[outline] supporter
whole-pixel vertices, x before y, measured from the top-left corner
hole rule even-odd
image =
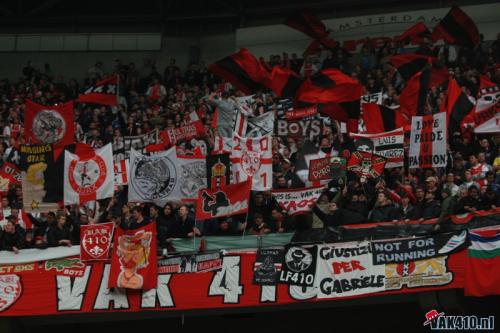
[[[500,207],[500,196],[494,191],[492,186],[487,186],[483,195],[482,194],[483,209],[494,209],[498,207]]]
[[[259,213],[262,217],[264,219],[264,223],[268,224],[271,219],[271,203],[267,202],[265,196],[263,192],[253,192],[253,199],[250,203],[249,212],[247,220],[248,222],[247,228],[251,228],[253,226],[254,218],[254,214]]]
[[[441,204],[441,211],[437,222],[434,228],[435,231],[439,230],[443,224],[446,218],[447,218],[455,212],[458,198],[455,194],[454,196],[450,188],[443,188],[442,192],[441,192],[443,199],[442,203]]]
[[[458,202],[457,206],[456,213],[461,214],[470,212],[471,213],[475,212],[482,209],[484,205],[481,198],[479,194],[479,189],[476,185],[472,185],[468,188],[467,195],[461,198]]]
[[[397,220],[397,211],[385,192],[378,192],[377,197],[375,205],[371,211],[369,215],[369,222],[377,222]]]
[[[189,207],[186,205],[181,205],[178,210],[177,216],[172,222],[167,232],[168,236],[168,239],[177,238],[190,238],[202,235],[199,229],[195,227],[195,221],[189,214]]]
[[[149,217],[145,216],[144,215],[142,207],[138,206],[134,206],[131,210],[131,212],[132,218],[131,218],[129,223],[127,224],[122,222],[120,226],[124,229],[133,230],[140,228],[152,222],[152,221]]]
[[[293,226],[292,221],[289,217],[285,215],[281,208],[277,207],[274,207],[271,212],[271,216],[272,216],[270,225],[269,225],[272,232],[282,233],[285,232],[290,232],[294,230]]]
[[[401,204],[398,209],[398,214],[402,220],[407,221],[417,219],[420,217],[420,213],[421,212],[417,211],[416,207],[411,204],[409,196],[405,194],[404,193],[401,197]]]
[[[16,228],[15,223],[15,217],[10,217],[5,225],[3,232],[0,237],[0,249],[15,252],[13,253],[18,254],[20,249],[22,249],[24,245],[24,237],[22,231]]]
[[[430,219],[435,218],[439,216],[441,211],[440,203],[435,197],[435,192],[430,191],[426,191],[425,194],[425,201],[421,209],[421,220]]]
[[[72,246],[71,224],[67,220],[66,215],[60,212],[57,216],[55,224],[52,224],[49,228],[47,234],[47,242],[50,247],[65,246]]]
[[[218,221],[218,226],[214,233],[215,236],[234,236],[240,234],[234,231],[228,218],[224,217],[220,217],[222,218],[218,218],[217,223]]]
[[[250,233],[253,235],[261,235],[261,236],[266,234],[271,233],[271,228],[264,222],[264,218],[262,214],[260,213],[255,213],[253,216],[253,221],[252,225],[250,229]]]
[[[446,176],[446,182],[443,184],[442,191],[446,190],[444,189],[449,189],[452,196],[456,196],[458,194],[459,190],[459,186],[455,184],[455,175],[452,173],[448,173]]]

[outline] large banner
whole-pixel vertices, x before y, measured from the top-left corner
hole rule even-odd
[[[214,187],[210,189],[201,189],[199,192],[198,199],[196,202],[196,220],[203,220],[246,213],[248,211],[250,196],[251,184],[251,180],[247,180],[247,181],[240,183],[223,186],[218,188]]]
[[[348,271],[358,266],[350,263],[350,259],[357,260],[361,257],[360,266],[368,258],[367,266],[371,261],[370,254],[363,259],[362,249],[342,252],[347,246],[342,244],[330,244],[318,253],[318,265],[325,265],[325,261],[335,262],[342,282],[340,288],[335,287],[334,266],[317,269],[321,273],[314,278],[319,282],[326,280],[323,284],[324,292],[320,291],[321,283],[317,288],[283,284],[273,285],[258,285],[253,283],[256,259],[256,252],[252,250],[229,253],[223,257],[221,270],[202,273],[171,274],[167,272],[156,274],[157,288],[139,291],[118,288],[108,289],[111,264],[104,262],[85,264],[81,263],[78,258],[67,258],[50,261],[29,263],[16,265],[0,266],[0,316],[61,315],[83,313],[96,313],[192,310],[246,307],[261,307],[323,301],[335,301],[337,290],[352,293],[356,291],[365,295],[356,295],[351,297],[365,297],[370,288],[365,288],[366,284],[372,284],[371,277],[363,278],[359,284],[352,283],[352,279],[360,279]],[[370,295],[386,295],[390,293],[405,293],[463,287],[466,257],[465,250],[451,255],[414,262],[395,264],[386,264],[382,274],[385,278],[386,291],[380,291]],[[288,260],[294,269],[302,270],[311,257],[297,253],[294,258]],[[135,262],[139,262],[143,252],[140,247],[131,246],[132,250],[123,254],[135,255],[132,262],[126,256],[127,267],[135,266]],[[355,290],[347,291],[346,285],[357,286]],[[288,270],[291,283],[295,272]],[[71,271],[79,272],[78,276],[70,276]],[[296,274],[297,281],[303,277]],[[300,264],[291,264],[294,260]],[[335,250],[328,252],[328,247]]]
[[[105,146],[98,149],[91,153],[82,155],[73,154],[66,150],[65,152],[64,173],[64,204],[82,204],[86,202],[112,197],[114,192],[114,169],[111,143]]]
[[[108,288],[123,288],[149,290],[157,287],[157,255],[156,232],[156,227],[154,223],[150,223],[145,226],[134,230],[125,230],[118,227],[115,233],[113,242],[115,246],[112,253],[112,258],[108,284]]]
[[[442,112],[433,115],[412,117],[411,133],[410,138],[409,161],[409,168],[424,168],[445,167],[447,163],[447,130],[446,113]]]
[[[168,139],[168,142],[164,142],[165,145],[174,145],[178,142],[192,139],[197,137],[204,136],[205,134],[204,128],[202,123],[199,119],[190,123],[178,128],[173,128],[165,130],[166,134],[166,138]]]
[[[130,167],[128,193],[129,202],[152,202],[162,207],[169,201],[196,200],[199,190],[206,187],[206,162],[204,158],[178,157],[174,146],[168,150],[164,152],[150,156],[146,156],[135,150],[131,151]]]
[[[292,120],[278,119],[276,123],[276,135],[284,137],[293,137],[310,138],[319,136],[321,134],[323,121],[318,117],[313,116],[298,120]]]
[[[404,131],[402,127],[393,131],[374,134],[362,134],[350,133],[351,138],[355,139],[358,150],[361,145],[365,145],[374,154],[385,158],[386,160],[385,168],[389,168],[402,167],[404,162]]]
[[[318,298],[334,298],[359,295],[379,292],[385,290],[385,265],[372,265],[372,260],[369,241],[358,243],[350,243],[323,245],[318,247],[318,263],[317,276]]]
[[[263,191],[270,190],[272,185],[272,154],[271,135],[261,137],[249,138],[244,138],[234,133],[233,138],[233,144],[231,156],[233,180],[237,183],[246,181],[248,179],[252,179],[252,190],[259,191]]]
[[[117,139],[113,139],[112,148],[113,146],[113,156],[115,163],[125,159],[129,159],[130,153],[132,149],[145,153],[147,146],[157,144],[159,141],[159,137],[158,130],[154,130],[146,134],[135,136],[127,136]]]
[[[272,190],[272,194],[278,203],[289,215],[293,215],[301,213],[306,213],[310,211],[312,207],[319,198],[323,192],[325,188],[324,186],[319,186],[315,187],[294,189],[276,190]]]
[[[54,160],[54,154],[53,145],[48,144],[44,145],[21,145],[20,150],[20,161],[23,196],[23,208],[30,213],[35,213],[53,211],[58,209],[58,202],[62,201],[61,191],[59,191],[61,175]]]
[[[27,99],[25,102],[26,106],[25,113],[25,135],[29,142],[36,144],[52,144],[59,147],[63,147],[74,142],[75,126],[73,111],[73,101],[55,106],[46,106],[35,103]]]
[[[377,265],[389,263],[399,263],[427,259],[450,254],[464,249],[467,245],[466,238],[468,233],[464,230],[460,232],[437,234],[432,236],[407,239],[390,240],[376,241],[372,242],[373,264]]]

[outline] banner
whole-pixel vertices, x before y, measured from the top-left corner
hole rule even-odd
[[[90,87],[75,100],[78,102],[99,104],[113,106],[118,104],[118,93],[119,75],[115,75],[97,82],[96,84]]]
[[[282,264],[284,261],[284,249],[273,248],[265,249],[262,248],[257,250],[255,262],[253,268],[254,275],[253,276],[253,284],[260,285],[268,285],[275,286],[278,281],[278,275],[282,268]]]
[[[18,167],[12,163],[8,162],[4,162],[0,168],[0,195],[6,195],[10,188],[12,184],[17,184],[21,182],[21,174]]]
[[[102,262],[83,265],[78,258],[64,258],[38,264],[36,258],[24,264],[12,264],[0,267],[0,316],[12,317],[17,316],[80,314],[153,311],[157,312],[211,309],[219,309],[260,308],[272,306],[327,301],[334,301],[342,298],[318,298],[319,288],[280,284],[274,286],[253,284],[256,255],[255,250],[246,250],[241,252],[231,252],[224,255],[221,269],[213,272],[178,274],[160,273],[156,274],[157,288],[146,291],[136,291],[118,288],[108,289],[111,264]],[[466,255],[464,250],[453,255],[403,264],[385,264],[386,290],[371,295],[389,296],[394,293],[404,297],[403,293],[410,293],[463,288]],[[73,249],[65,247],[43,250],[21,250],[20,256],[25,251],[50,255],[51,251],[67,251]],[[79,277],[72,277],[63,273],[69,274],[71,270],[83,272]],[[330,276],[317,275],[316,280],[320,281]],[[334,248],[344,248],[343,244],[330,244]],[[365,296],[352,296],[358,299]]]
[[[474,119],[475,125],[474,132],[479,133],[491,133],[500,132],[500,102],[499,93],[500,89],[498,85],[492,82],[486,76],[481,76],[480,81],[480,89],[474,114]]]
[[[168,201],[195,200],[200,189],[206,187],[206,162],[204,158],[188,157],[178,157],[174,146],[168,150],[164,152],[150,156],[143,155],[132,149],[130,164],[130,176],[128,190],[128,197],[130,202],[152,202],[161,207]]]
[[[20,145],[20,165],[22,182],[23,198],[23,208],[26,212],[31,213],[47,212],[57,210],[59,207],[58,202],[62,201],[61,193],[58,189],[61,181],[61,175],[54,160],[54,151],[53,145],[48,144],[44,145]]]
[[[320,135],[322,131],[322,120],[317,118],[318,117],[314,117],[310,119],[295,120],[293,121],[279,119],[277,120],[276,135],[284,137],[300,137],[302,138],[315,137]]]
[[[437,234],[432,236],[416,238],[385,241],[372,241],[373,264],[377,265],[389,263],[397,263],[413,261],[433,258],[439,256],[447,255],[464,249],[467,244],[466,242],[467,232],[464,230],[460,232]]]
[[[385,164],[385,159],[381,157],[372,154],[364,151],[356,151],[352,153],[347,165],[347,170],[352,171],[360,177],[365,178],[376,178],[380,177],[383,171]]]
[[[325,188],[324,186],[319,186],[315,187],[294,189],[276,190],[272,190],[272,194],[280,206],[281,207],[288,212],[289,215],[293,215],[301,213],[305,213],[310,212],[312,207],[316,202],[319,198],[323,192]]]
[[[46,106],[35,103],[28,99],[25,102],[26,106],[25,111],[25,137],[34,144],[54,144],[55,146],[62,147],[74,143],[75,127],[73,111],[73,101],[55,106]]]
[[[233,145],[231,155],[233,181],[237,183],[243,182],[248,179],[252,179],[252,190],[257,191],[263,191],[270,190],[272,185],[272,147],[271,143],[272,135],[262,137],[248,138],[244,138],[234,133],[233,136]]]
[[[382,105],[383,103],[383,93],[381,92],[377,92],[379,93],[375,93],[364,95],[362,95],[360,101],[361,104],[368,103],[373,103],[378,105]]]
[[[156,228],[154,223],[150,223],[140,228],[133,230],[125,230],[120,227],[116,229],[113,242],[115,247],[113,248],[111,266],[109,275],[108,288],[121,288],[149,290],[157,287],[157,251]]]
[[[315,159],[311,160],[309,166],[309,174],[308,178],[310,181],[314,181],[327,180],[331,179],[331,174],[330,163],[331,157],[323,157],[325,158]]]
[[[130,163],[129,160],[122,160],[118,162],[114,162],[114,182],[116,186],[120,186],[127,185],[128,183],[128,176],[130,167]]]
[[[210,189],[219,188],[226,185],[229,185],[230,181],[230,158],[229,154],[218,154],[214,155],[207,155],[206,160],[207,182],[207,187]]]
[[[307,287],[311,287],[314,285],[316,269],[317,246],[303,247],[299,246],[287,245],[285,249],[284,263],[280,272],[278,282],[285,284]]]
[[[346,176],[346,168],[347,161],[345,158],[337,157],[331,157],[330,160],[330,169],[332,181],[335,185],[342,185]]]
[[[370,250],[370,244],[367,240],[363,242],[323,245],[318,246],[318,259],[317,280],[318,298],[334,298],[359,295],[379,292],[385,290],[385,265],[372,265],[372,260]]]
[[[286,111],[284,111],[284,119],[287,120],[297,120],[318,115],[317,105],[315,105],[303,108],[299,108]]]
[[[157,144],[159,141],[159,137],[158,130],[154,130],[146,134],[135,136],[126,136],[118,139],[114,139],[112,144],[113,148],[113,156],[115,163],[125,159],[129,159],[131,149],[134,149],[142,153],[146,152],[145,148],[149,145]]]
[[[402,167],[404,163],[404,131],[402,127],[393,131],[374,134],[362,134],[350,133],[351,138],[355,139],[356,141],[357,150],[363,150],[359,148],[363,146],[367,147],[369,152],[385,158],[386,160],[385,168],[389,168]]]
[[[409,168],[424,168],[445,167],[447,163],[447,132],[446,113],[442,112],[433,115],[412,117],[411,133],[410,137],[409,162]]]
[[[198,199],[196,202],[196,220],[203,220],[246,213],[248,211],[251,186],[251,181],[248,180],[244,182],[225,186],[220,188],[204,189],[199,191]]]
[[[112,150],[111,144],[108,144],[103,147],[87,154],[79,155],[71,153],[65,149],[64,176],[64,204],[82,204],[89,201],[93,201],[112,197],[114,192],[114,170]]]
[[[267,112],[259,116],[251,117],[247,117],[246,122],[246,137],[254,138],[263,136],[272,135],[274,130],[274,119],[275,117],[274,112]]]
[[[98,260],[108,260],[109,258],[111,244],[114,226],[114,223],[99,223],[101,224],[84,225],[80,225],[80,260],[83,262]]]
[[[197,137],[204,136],[205,134],[204,128],[202,122],[198,120],[177,128],[165,129],[166,134],[166,138],[168,138],[168,142],[163,143],[168,146],[170,145],[174,145],[178,142],[186,140],[190,140]]]
[[[198,273],[208,272],[222,269],[222,264],[223,258],[221,252],[215,252],[213,253],[185,255],[181,255],[165,258],[167,259],[158,260],[157,267],[158,265],[158,274],[165,274]]]

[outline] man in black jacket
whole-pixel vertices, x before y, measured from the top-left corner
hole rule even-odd
[[[428,219],[438,218],[441,212],[441,208],[440,203],[436,200],[435,199],[435,193],[431,191],[427,191],[425,194],[425,201],[422,207],[421,215],[421,219],[425,220]]]
[[[0,239],[0,249],[3,250],[12,251],[18,255],[20,249],[23,247],[24,241],[24,236],[22,232],[18,229],[16,227],[14,222],[15,216],[12,220],[10,215],[4,229],[4,231]]]
[[[65,246],[72,246],[71,237],[72,239],[71,228],[71,223],[67,223],[65,214],[60,213],[57,217],[57,222],[49,227],[47,235],[47,241],[50,247]]]

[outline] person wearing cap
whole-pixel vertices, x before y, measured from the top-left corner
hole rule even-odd
[[[433,219],[439,216],[441,211],[440,202],[435,199],[435,192],[430,191],[426,191],[425,194],[425,201],[422,208],[421,215],[421,220]]]

